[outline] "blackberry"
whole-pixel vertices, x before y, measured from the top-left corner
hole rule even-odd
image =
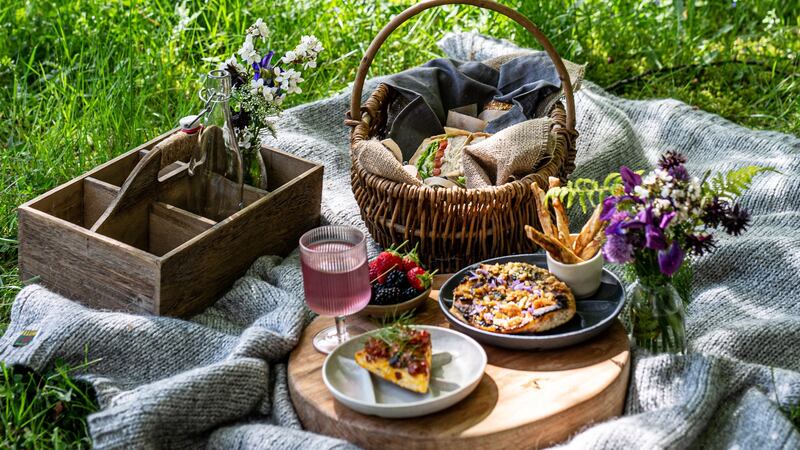
[[[387,274],[384,283],[385,286],[390,287],[395,287],[401,290],[403,290],[408,286],[408,282],[405,273],[399,270],[393,270]]]
[[[416,297],[420,295],[420,292],[415,289],[414,287],[410,286],[409,286],[403,290],[401,294],[401,297],[405,300],[409,300]]]
[[[372,304],[379,305],[390,305],[398,303],[401,301],[401,292],[399,288],[395,287],[389,287],[384,284],[373,291],[374,295],[371,301]]]

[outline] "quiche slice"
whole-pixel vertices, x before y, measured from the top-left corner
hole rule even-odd
[[[364,348],[355,353],[355,361],[362,367],[372,373],[407,390],[419,393],[426,393],[429,387],[431,368],[432,350],[430,333],[424,330],[412,328],[402,324],[395,324],[380,330],[366,340]]]

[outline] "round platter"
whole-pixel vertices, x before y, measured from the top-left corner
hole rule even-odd
[[[326,356],[315,351],[310,343],[315,333],[333,322],[332,318],[318,317],[304,330],[299,343],[289,358],[288,377],[291,399],[305,428],[311,431],[344,439],[364,448],[386,449],[469,448],[511,449],[543,447],[560,442],[590,423],[614,417],[622,412],[630,370],[629,342],[621,324],[615,320],[610,327],[594,338],[579,344],[559,350],[517,351],[482,344],[488,359],[484,374],[474,391],[463,400],[448,409],[417,418],[391,419],[361,414],[335,399],[323,382],[322,369]],[[430,298],[418,307],[414,323],[450,327],[437,304],[438,291],[433,291]],[[369,329],[377,327],[365,317],[351,317],[347,322]],[[433,288],[439,287],[447,276],[437,276]]]
[[[451,311],[453,290],[461,283],[467,272],[475,269],[481,264],[489,264],[513,262],[524,262],[547,269],[546,254],[521,254],[491,259],[468,266],[452,276],[442,285],[439,294],[439,304],[443,314],[454,328],[474,338],[480,342],[510,349],[530,350],[554,349],[570,346],[595,337],[616,322],[616,318],[622,310],[625,297],[624,290],[618,278],[607,269],[603,269],[600,288],[595,294],[576,300],[576,314],[570,321],[549,331],[533,334],[503,334],[486,331],[472,326],[455,316]]]

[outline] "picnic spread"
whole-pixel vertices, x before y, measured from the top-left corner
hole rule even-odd
[[[253,69],[232,59],[209,74],[202,111],[181,121],[182,126],[20,207],[20,270],[79,303],[37,284],[24,288],[13,303],[10,326],[0,340],[0,360],[42,372],[60,360],[80,369],[74,376],[91,385],[101,407],[87,419],[96,448],[158,447],[263,448],[384,448],[480,445],[490,439],[496,448],[562,446],[571,448],[688,447],[797,448],[800,435],[781,409],[800,400],[800,322],[794,286],[797,245],[799,140],[792,136],[749,130],[673,100],[635,101],[616,98],[582,79],[583,67],[561,59],[538,29],[513,10],[488,2],[479,3],[517,20],[543,44],[541,53],[472,33],[448,34],[439,44],[447,57],[394,76],[365,80],[368,67],[388,33],[431,3],[412,7],[392,21],[370,45],[351,91],[288,110],[273,122],[265,116],[302,82],[298,72],[278,66],[314,67],[322,46],[311,36],[275,63],[272,50],[261,59],[254,44],[266,37],[258,22],[250,28],[240,55]],[[695,271],[690,302],[672,285],[690,259]],[[261,102],[233,105],[239,91]],[[633,283],[622,284],[622,265],[635,272]],[[364,318],[384,315],[381,326]]]

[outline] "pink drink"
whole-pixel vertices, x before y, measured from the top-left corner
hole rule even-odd
[[[336,252],[343,252],[354,247],[353,243],[337,241],[329,241],[309,245],[309,249],[316,253],[314,258],[302,258],[302,268],[306,301],[309,307],[315,312],[321,315],[332,316],[343,316],[352,314],[363,309],[370,300],[371,292],[366,255],[355,252],[345,255]]]

